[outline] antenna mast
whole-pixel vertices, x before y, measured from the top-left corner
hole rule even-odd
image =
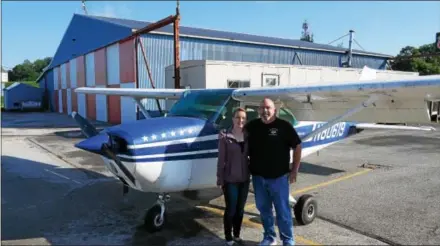
[[[87,15],[88,15],[85,3],[85,0],[82,0],[82,8],[86,16]]]

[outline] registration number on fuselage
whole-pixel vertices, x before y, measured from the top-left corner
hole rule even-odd
[[[329,128],[314,136],[312,141],[323,141],[329,139],[338,138],[343,136],[345,132],[346,124],[345,122],[340,122],[333,125]],[[322,123],[317,123],[313,125],[313,127],[312,131],[314,131],[320,128],[327,123],[324,123],[326,122]]]

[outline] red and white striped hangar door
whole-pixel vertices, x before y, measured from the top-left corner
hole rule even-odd
[[[136,120],[136,105],[132,98],[116,96],[78,94],[74,92],[74,88],[83,87],[132,88],[136,88],[135,63],[135,47],[134,38],[130,40],[116,43],[75,58],[61,65],[54,68],[54,97],[57,112],[71,115],[71,111],[76,111],[81,115],[89,119],[118,124]]]

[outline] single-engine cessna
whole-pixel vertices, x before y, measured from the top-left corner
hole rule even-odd
[[[218,150],[218,134],[220,129],[232,126],[232,111],[239,106],[247,109],[248,121],[258,117],[259,102],[266,96],[275,100],[278,117],[292,123],[302,140],[303,158],[366,129],[435,130],[431,127],[417,127],[377,124],[381,122],[406,123],[429,123],[428,101],[440,101],[440,76],[421,76],[416,78],[386,81],[381,80],[357,81],[350,83],[328,83],[320,85],[266,87],[227,89],[138,89],[116,88],[90,88],[84,87],[76,89],[76,93],[115,95],[133,98],[147,119],[126,123],[106,128],[100,132],[84,118],[74,111],[71,116],[78,122],[86,139],[76,144],[77,148],[101,155],[108,169],[127,186],[145,192],[158,193],[157,203],[146,212],[145,225],[152,231],[160,230],[164,225],[165,204],[170,198],[169,193],[174,192],[194,191],[216,187],[216,170]],[[316,215],[316,202],[311,195],[304,195],[292,203],[295,219],[301,224],[309,224]],[[145,98],[154,99],[176,100],[168,112],[160,117],[151,117],[141,102]]]

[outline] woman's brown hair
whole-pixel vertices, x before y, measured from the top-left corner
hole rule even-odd
[[[235,109],[233,113],[234,118],[235,116],[238,112],[242,112],[246,113],[246,110],[244,108],[240,107],[239,107]]]

